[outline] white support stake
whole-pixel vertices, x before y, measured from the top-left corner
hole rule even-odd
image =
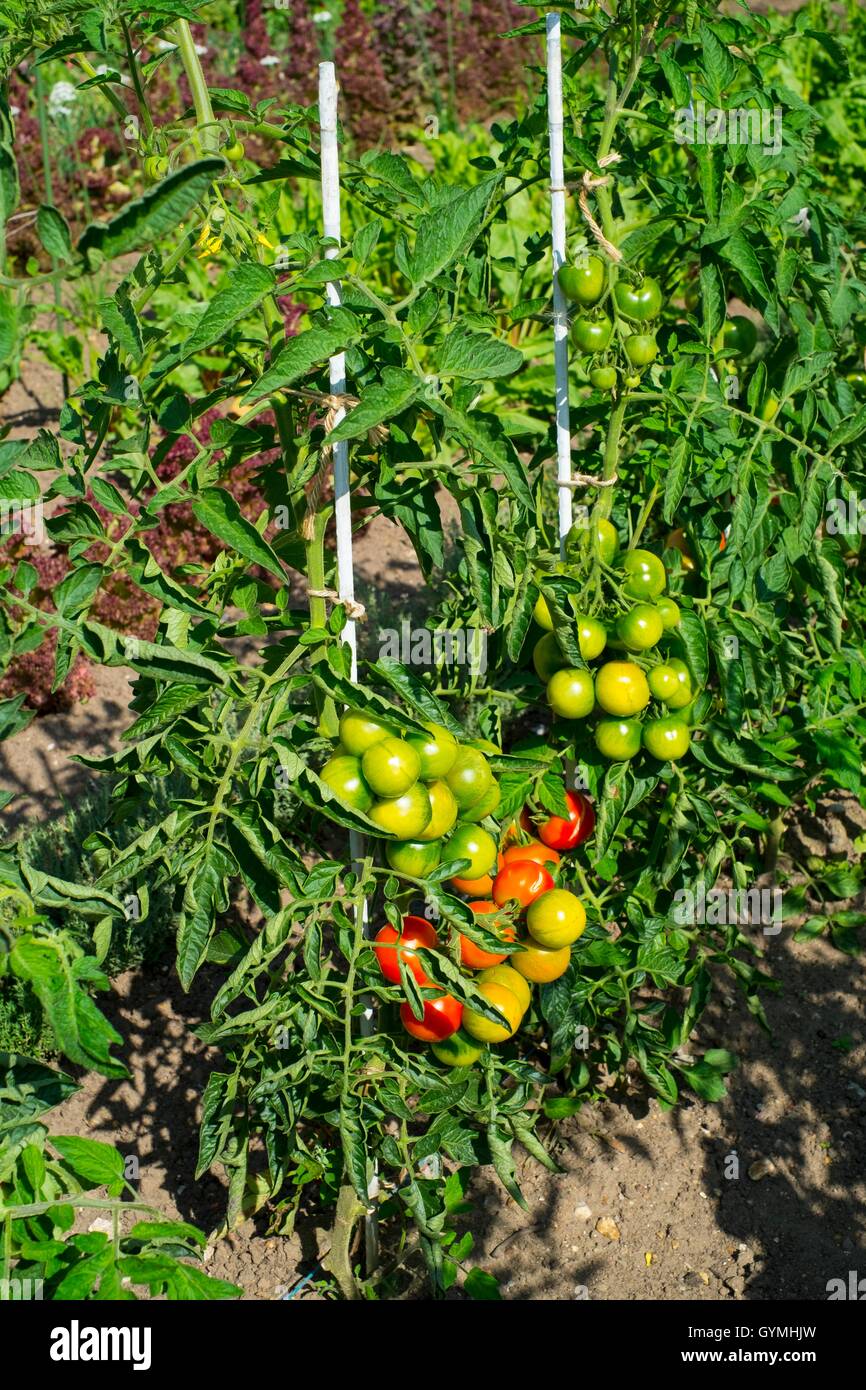
[[[566,261],[566,231],[563,136],[564,126],[562,84],[561,32],[560,13],[547,13],[546,21],[548,107],[552,259],[553,271],[553,314],[557,464],[559,537],[561,555],[565,553],[565,539],[572,526],[572,489],[563,485],[571,482],[571,449],[568,389],[568,324],[567,303],[558,281],[558,270]]]
[[[325,61],[319,65],[319,117],[321,140],[321,177],[324,235],[337,243],[325,249],[326,259],[339,256],[341,237],[341,208],[337,119],[338,107],[338,88],[334,63]],[[354,601],[353,544],[348,442],[340,441],[333,446],[333,454],[338,592],[341,601]],[[377,1267],[379,1250],[378,1227],[375,1208],[371,1206],[365,1219],[366,1270],[368,1274]],[[346,389],[345,354],[339,353],[329,359],[330,388],[334,395],[343,395]],[[357,681],[357,635],[355,619],[349,618],[341,636],[350,649],[351,659],[350,677],[353,682]],[[350,854],[353,862],[361,861],[364,852],[362,836],[350,830]],[[338,281],[329,281],[326,290],[328,302],[332,305],[341,304],[341,289]],[[360,1022],[361,1032],[371,1034],[374,1028],[373,1007],[369,1004]],[[374,1170],[367,1193],[373,1202],[379,1193],[378,1174]],[[366,935],[368,926],[367,901],[360,908]],[[345,417],[345,409],[341,407],[333,415],[334,427]]]

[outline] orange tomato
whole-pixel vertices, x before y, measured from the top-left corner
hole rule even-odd
[[[470,969],[482,969],[499,964],[506,960],[506,953],[494,953],[485,950],[462,933],[459,938],[460,942],[461,964]],[[514,941],[515,933],[513,925],[501,918],[484,924],[487,929],[508,941]],[[475,915],[497,914],[500,910],[493,901],[476,901],[468,904]]]
[[[530,861],[517,861],[504,866],[497,875],[492,886],[492,898],[501,907],[514,900],[524,909],[537,898],[554,887],[554,879],[544,866]]]
[[[450,885],[458,891],[477,898],[492,894],[493,878],[489,873],[474,879],[455,877],[449,880]],[[502,868],[502,858],[501,853],[498,857],[498,868]]]
[[[549,864],[555,866],[560,863],[560,856],[556,850],[534,839],[527,844],[515,844],[506,849],[501,857],[503,867],[508,864],[516,862],[533,862],[544,865]]]

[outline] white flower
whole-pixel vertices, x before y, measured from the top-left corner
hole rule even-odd
[[[58,81],[51,88],[48,99],[48,110],[50,118],[55,119],[70,116],[73,107],[78,98],[78,94],[74,85],[66,81]]]
[[[319,24],[326,24],[332,20],[332,13],[327,10],[320,10],[313,13],[312,18],[313,22]]]
[[[279,57],[271,54],[265,56],[260,60],[262,66],[270,67],[278,65],[281,62]]]
[[[201,45],[196,43],[194,46],[195,51],[197,55],[202,56],[206,55],[208,51],[207,45]]]

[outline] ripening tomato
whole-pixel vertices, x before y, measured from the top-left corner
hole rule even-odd
[[[582,903],[576,895],[566,890],[555,888],[534,901],[526,912],[526,928],[533,940],[540,945],[555,949],[570,945],[579,938],[586,926],[586,914]]]
[[[602,366],[591,369],[589,376],[590,382],[595,389],[606,392],[611,391],[615,388],[617,381],[617,373],[615,368],[611,366]]]
[[[634,549],[626,552],[622,560],[622,568],[626,577],[622,588],[629,597],[637,599],[652,599],[657,597],[663,592],[666,582],[666,573],[662,560],[652,552],[642,549]]]
[[[486,757],[479,750],[464,746],[459,749],[454,763],[445,779],[460,810],[470,809],[488,792],[493,782],[493,775]]]
[[[484,949],[461,932],[459,937],[461,962],[468,969],[481,969],[494,966],[504,961],[507,957],[507,953],[495,953]],[[476,916],[491,916],[493,920],[480,923],[485,929],[509,942],[515,939],[515,929],[493,901],[475,901],[467,904]]]
[[[627,336],[624,342],[624,349],[629,362],[633,367],[643,367],[652,363],[657,356],[658,348],[655,336],[651,334],[635,334]]]
[[[418,780],[421,766],[418,754],[408,742],[399,737],[389,736],[367,749],[363,754],[361,762],[364,779],[379,798],[397,798],[409,790]]]
[[[523,1017],[523,1011],[515,994],[503,985],[495,981],[489,981],[480,985],[480,992],[486,1001],[494,1007],[503,1018],[504,1023],[496,1023],[468,1005],[463,1008],[463,1029],[472,1037],[480,1041],[493,1043],[505,1041],[515,1033]]]
[[[560,267],[557,276],[560,288],[567,299],[587,307],[594,305],[602,296],[605,284],[605,265],[598,257],[590,255],[585,257],[577,265],[564,265]]]
[[[650,277],[644,277],[638,284],[634,285],[620,279],[614,287],[614,297],[618,311],[625,317],[631,320],[642,323],[657,317],[662,305],[662,295],[657,281]]]
[[[554,674],[568,664],[560,649],[554,633],[550,632],[538,640],[533,649],[532,658],[533,666],[540,680],[546,685]]]
[[[606,662],[598,671],[596,677],[596,697],[599,705],[608,713],[620,716],[629,716],[637,713],[649,703],[650,693],[644,672],[632,662]]]
[[[514,969],[529,981],[540,984],[551,982],[561,977],[568,969],[571,958],[570,946],[555,948],[542,946],[529,938],[521,943],[523,949],[513,954],[510,958]]]
[[[678,658],[670,658],[666,663],[676,675],[679,684],[677,693],[669,694],[664,700],[670,709],[681,710],[694,699],[696,692],[692,682],[691,674],[685,662]]]
[[[395,872],[404,874],[410,877],[421,879],[425,878],[441,863],[441,841],[412,840],[403,842],[387,842],[385,849],[387,863]]]
[[[427,735],[415,734],[408,735],[406,741],[414,749],[420,760],[420,778],[426,782],[445,777],[452,767],[458,755],[459,747],[456,739],[446,728],[433,724],[426,724]]]
[[[394,735],[395,730],[380,719],[366,714],[362,710],[350,709],[344,712],[340,720],[339,729],[340,742],[348,753],[360,757],[369,748],[389,736]]]
[[[668,597],[660,596],[655,605],[661,617],[664,630],[670,630],[680,625],[680,610],[675,601]]]
[[[630,651],[646,651],[657,644],[664,630],[661,615],[656,607],[647,603],[638,603],[618,619],[616,627],[618,637]]]
[[[665,543],[665,549],[676,549],[682,557],[682,567],[687,573],[695,570],[695,560],[689,547],[687,538],[683,528],[676,528],[668,534]]]
[[[609,345],[613,331],[613,323],[607,316],[603,314],[595,318],[581,316],[575,320],[571,327],[571,340],[574,346],[583,353],[593,354],[603,352]]]
[[[597,748],[603,756],[615,761],[626,761],[638,753],[641,746],[642,725],[636,720],[619,720],[612,719],[601,721],[597,724],[594,737]]]
[[[447,861],[462,859],[469,859],[469,866],[460,872],[460,881],[471,881],[488,875],[497,863],[497,845],[492,835],[481,827],[466,824],[457,826],[443,851]]]
[[[531,1002],[531,987],[524,977],[507,964],[502,964],[485,969],[478,977],[478,983],[497,983],[510,990],[516,997],[523,1013],[527,1011]]]
[[[531,862],[556,867],[560,861],[560,856],[557,850],[538,840],[533,839],[527,844],[515,844],[508,847],[501,856],[502,865],[518,862]]]
[[[502,867],[493,882],[492,897],[501,908],[514,901],[524,908],[542,894],[553,888],[554,880],[546,868],[531,861],[516,861]]]
[[[662,718],[648,721],[643,728],[643,746],[656,758],[662,761],[674,761],[684,756],[689,749],[691,738],[689,728],[682,718],[674,716],[667,716]]]
[[[469,823],[477,823],[495,812],[501,800],[501,791],[499,783],[494,781],[488,791],[470,809],[462,811],[462,820]]]
[[[450,789],[444,780],[439,779],[428,783],[426,788],[431,806],[431,816],[427,826],[416,838],[425,841],[439,840],[449,833],[457,821],[459,809]]]
[[[577,631],[579,650],[584,660],[591,660],[600,655],[607,643],[607,633],[603,624],[597,618],[578,615],[577,621]]]
[[[595,828],[595,814],[593,806],[589,799],[581,793],[565,790],[565,797],[568,808],[568,819],[553,815],[537,827],[538,837],[545,845],[558,851],[569,851],[575,849],[589,838]]]
[[[583,719],[592,712],[595,704],[594,686],[591,672],[586,669],[567,667],[554,673],[547,685],[547,700],[553,712],[561,718],[570,719]]]
[[[725,320],[720,339],[716,339],[716,346],[720,348],[726,356],[748,356],[753,352],[757,342],[757,329],[751,320],[741,315],[735,315]]]
[[[373,948],[381,971],[386,980],[392,983],[400,983],[399,956],[420,986],[431,983],[416,953],[418,947],[434,950],[438,949],[439,943],[436,931],[426,919],[411,914],[403,918],[399,935],[391,924],[387,924],[375,935]]]
[[[427,788],[417,781],[408,791],[398,797],[376,802],[368,813],[369,819],[385,832],[395,835],[400,840],[420,839],[431,820],[432,808]]]
[[[342,802],[362,812],[367,812],[373,804],[375,796],[363,777],[360,759],[347,754],[337,756],[333,756],[324,764],[319,775],[321,780],[329,787]]]
[[[461,1067],[473,1065],[482,1055],[483,1048],[475,1043],[461,1028],[448,1037],[432,1044],[431,1051],[438,1061],[452,1067]]]
[[[446,1039],[457,1031],[463,1019],[464,1009],[460,1000],[440,990],[434,998],[424,1001],[424,1014],[422,1020],[416,1019],[409,1004],[405,1002],[400,1009],[400,1017],[404,1027],[412,1036],[421,1041],[433,1043]]]

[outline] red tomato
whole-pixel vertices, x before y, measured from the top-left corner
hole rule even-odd
[[[493,953],[485,950],[462,933],[459,938],[460,942],[461,964],[470,969],[482,969],[496,965],[506,960],[506,953]],[[515,937],[514,925],[495,920],[483,925],[490,931],[499,935],[506,941],[513,941]],[[477,901],[467,904],[475,915],[485,915],[498,913],[499,909],[494,902]]]
[[[492,895],[497,905],[503,906],[512,901],[517,901],[523,909],[541,895],[554,887],[554,881],[550,873],[543,866],[530,861],[517,861],[504,866],[494,879]]]
[[[533,862],[541,864],[559,865],[560,857],[556,850],[536,840],[532,840],[529,844],[516,844],[506,849],[501,857],[503,866],[515,862]]]
[[[438,939],[436,931],[426,919],[410,915],[404,918],[400,935],[390,924],[383,927],[374,938],[374,950],[384,978],[392,983],[400,983],[399,954],[419,985],[423,986],[431,983],[412,947],[425,947],[432,950],[438,948]],[[406,947],[398,951],[396,944],[398,940]]]
[[[463,1006],[461,1002],[442,990],[435,998],[424,1001],[424,1015],[421,1021],[415,1018],[408,1002],[402,1005],[400,1011],[401,1020],[406,1031],[421,1042],[438,1042],[452,1035],[460,1027],[463,1014]]]
[[[583,794],[566,791],[565,796],[569,809],[569,820],[556,816],[552,816],[537,827],[537,833],[544,844],[558,850],[572,850],[581,844],[591,835],[595,825],[595,813],[591,802]]]

